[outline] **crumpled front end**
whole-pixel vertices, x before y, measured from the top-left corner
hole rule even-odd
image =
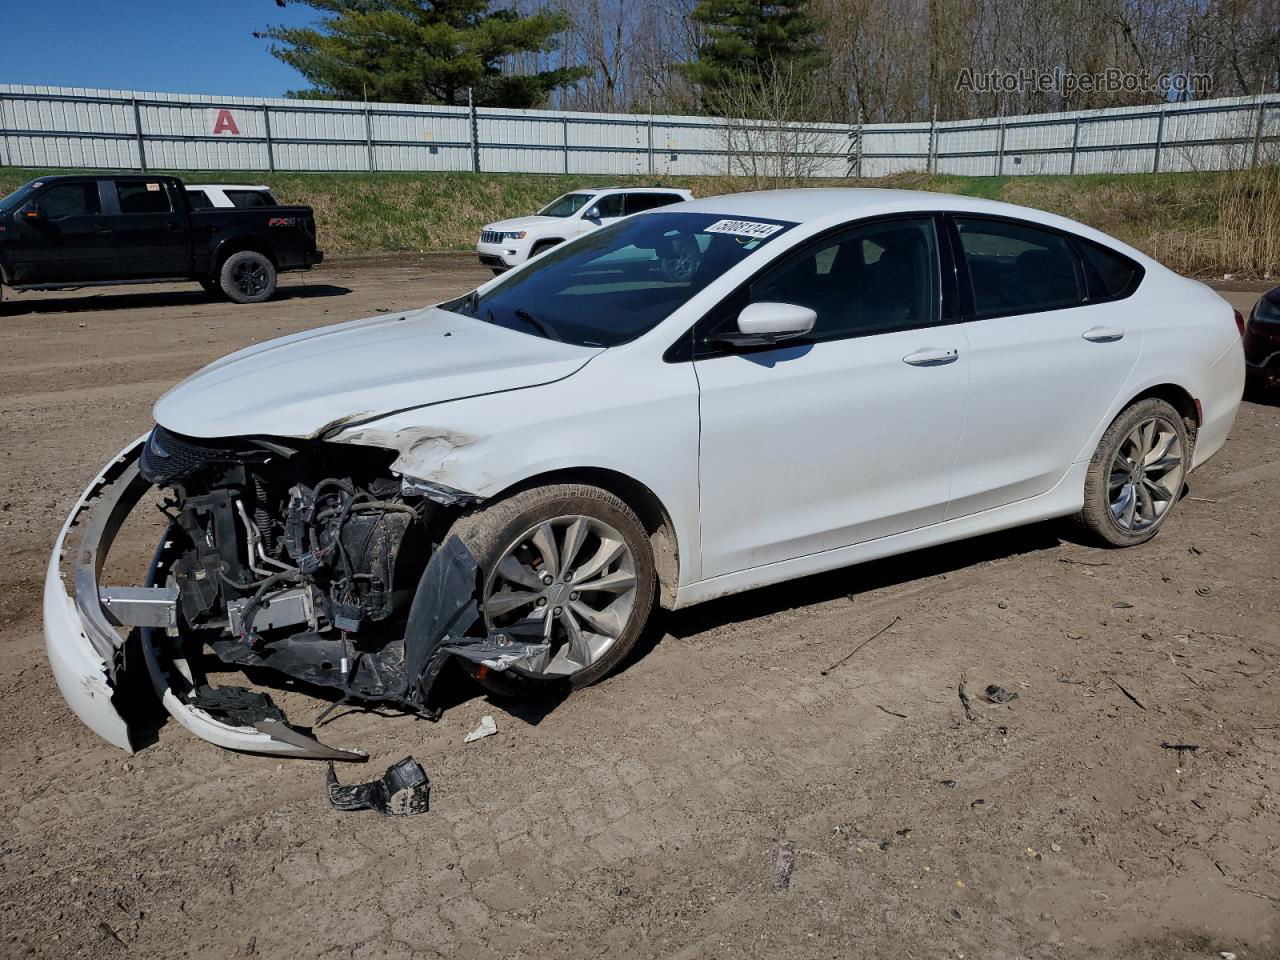
[[[63,526],[51,558],[44,597],[45,635],[49,658],[62,696],[86,725],[115,746],[131,751],[138,745],[127,718],[137,712],[121,702],[124,671],[145,668],[124,658],[128,639],[133,636],[154,690],[170,715],[196,736],[233,750],[326,760],[364,760],[364,753],[327,746],[287,719],[265,692],[211,683],[199,666],[210,652],[228,669],[261,668],[337,692],[337,702],[384,702],[431,717],[439,712],[430,703],[430,689],[447,659],[456,655],[502,670],[544,650],[538,637],[525,642],[479,634],[478,573],[474,558],[457,537],[438,542],[461,505],[442,503],[440,492],[398,481],[385,472],[386,451],[254,438],[194,440],[158,428],[119,452],[85,491]],[[142,585],[102,585],[103,566],[124,520],[157,486],[167,491],[163,508],[171,522]]]

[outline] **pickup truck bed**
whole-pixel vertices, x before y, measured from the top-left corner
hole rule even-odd
[[[272,295],[279,271],[308,269],[321,261],[312,210],[305,206],[192,209],[181,181],[174,177],[127,174],[55,176],[34,180],[0,201],[0,283],[16,289],[52,289],[98,285],[190,280],[241,303],[259,303]]]

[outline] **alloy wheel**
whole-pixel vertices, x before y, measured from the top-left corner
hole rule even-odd
[[[505,632],[524,640],[543,640],[551,646],[537,667],[521,671],[534,676],[556,677],[571,675],[599,661],[616,643],[629,624],[635,606],[636,590],[635,558],[619,531],[595,517],[562,516],[534,525],[508,546],[486,580],[483,607],[487,630]]]
[[[268,281],[266,269],[260,264],[248,260],[235,265],[233,269],[232,280],[238,290],[243,294],[250,297],[256,296],[266,289]]]
[[[1175,426],[1159,416],[1139,422],[1122,440],[1113,456],[1108,475],[1108,499],[1112,520],[1123,530],[1136,533],[1149,530],[1161,521],[1180,494],[1184,475],[1184,465],[1182,444]]]

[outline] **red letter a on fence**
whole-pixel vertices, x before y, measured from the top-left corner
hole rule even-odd
[[[221,109],[218,113],[212,134],[216,135],[227,132],[233,135],[241,135],[238,127],[230,111],[226,109]]]

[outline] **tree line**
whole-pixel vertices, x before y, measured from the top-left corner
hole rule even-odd
[[[761,0],[289,0],[314,8],[317,22],[306,28],[269,27],[257,35],[270,40],[270,53],[296,68],[311,85],[291,96],[458,105],[471,96],[478,105],[616,112],[704,113],[724,116],[728,110],[768,112],[784,90],[788,118],[840,122],[899,122],[1022,114],[1280,91],[1280,2],[1268,0]]]

